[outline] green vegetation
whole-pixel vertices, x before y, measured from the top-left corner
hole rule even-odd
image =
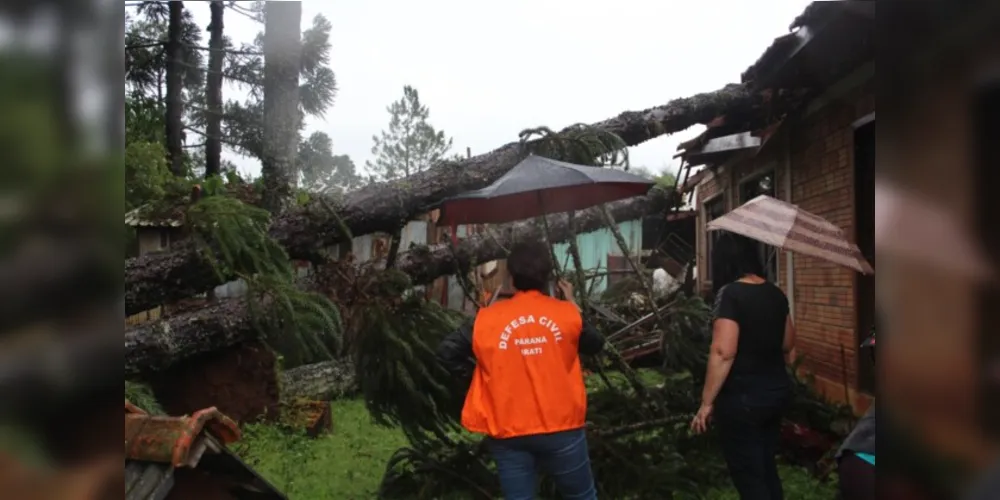
[[[406,446],[406,439],[400,430],[374,425],[362,401],[345,400],[333,403],[333,432],[314,440],[285,431],[275,426],[253,425],[244,427],[243,440],[235,445],[238,453],[253,467],[293,500],[324,500],[331,499],[358,500],[375,498],[388,460],[400,448]],[[836,498],[834,481],[820,482],[803,469],[784,465],[781,471],[784,481],[786,497],[797,500],[831,500]],[[711,490],[704,500],[735,500],[739,497],[730,485]]]
[[[396,450],[406,445],[406,439],[400,430],[378,426],[373,423],[362,401],[346,400],[333,403],[333,432],[314,440],[287,432],[274,426],[258,425],[245,426],[243,440],[235,445],[238,453],[254,468],[291,499],[297,500],[356,499],[375,499],[388,460]]]

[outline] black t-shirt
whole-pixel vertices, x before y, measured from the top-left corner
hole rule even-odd
[[[738,350],[729,375],[722,389],[722,394],[728,396],[750,397],[754,399],[780,397],[791,387],[784,357],[783,345],[786,322],[789,314],[789,302],[783,291],[772,283],[753,284],[734,281],[722,288],[717,296],[714,311],[714,319],[728,319],[736,322],[739,326]]]

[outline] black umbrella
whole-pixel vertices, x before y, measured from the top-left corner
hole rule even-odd
[[[655,183],[648,179],[620,170],[571,164],[539,156],[531,155],[490,186],[447,199],[440,205],[441,213],[438,223],[442,225],[485,224],[497,224],[543,216],[550,213],[559,213],[580,210],[610,202],[646,194]]]

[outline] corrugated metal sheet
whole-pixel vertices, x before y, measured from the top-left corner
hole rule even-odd
[[[373,246],[373,235],[366,235],[362,236],[356,237],[352,240],[352,252],[357,262],[362,263],[367,262],[371,259]]]
[[[352,252],[357,262],[360,263],[368,262],[373,259],[377,245],[377,241],[387,240],[388,236],[381,234],[371,234],[355,237],[352,241]],[[424,245],[428,244],[428,221],[410,221],[402,231],[402,238],[400,246],[400,252],[406,251],[412,245]]]
[[[608,268],[608,255],[620,256],[622,255],[612,231],[608,229],[603,229],[595,232],[577,235],[577,246],[579,250],[582,265],[585,271],[594,271]],[[642,223],[638,220],[619,223],[618,228],[628,244],[630,252],[636,256],[642,247]],[[569,250],[569,243],[563,243],[554,246],[554,252],[562,268],[569,270],[575,268]],[[607,278],[601,277],[593,280],[592,288],[595,293],[603,292],[607,287]]]
[[[449,276],[447,279],[448,293],[446,306],[450,309],[458,311],[464,310],[463,309],[466,297],[465,292],[459,280],[454,276]]]
[[[182,220],[179,218],[151,218],[142,216],[141,212],[144,208],[140,208],[128,212],[125,216],[125,225],[132,227],[182,227]]]
[[[428,244],[428,221],[412,221],[407,224],[402,233],[402,238],[400,247],[400,251],[405,251],[413,245],[424,245]]]
[[[174,468],[166,464],[159,464],[125,460],[125,500],[163,500],[168,496],[174,484]]]

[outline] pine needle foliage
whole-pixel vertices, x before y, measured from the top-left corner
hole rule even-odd
[[[541,127],[523,130],[520,134],[521,146],[526,152],[578,165],[600,165],[628,170],[629,160],[627,145],[621,138],[614,134],[590,125],[579,123],[570,126],[557,133],[547,127]]]
[[[630,291],[602,298],[602,307],[632,321],[651,314],[656,318],[612,340],[609,335],[625,326],[614,320],[594,318],[609,339],[607,355],[584,361],[594,375],[588,378],[588,432],[591,457],[600,497],[620,499],[704,498],[708,490],[726,480],[724,461],[713,439],[691,435],[688,430],[691,417],[697,409],[706,366],[711,317],[710,309],[701,299],[679,292],[664,298],[653,298],[647,277],[636,275]],[[381,499],[496,498],[499,493],[498,482],[484,440],[458,433],[454,414],[441,410],[457,403],[468,381],[455,381],[451,386],[460,396],[450,398],[428,346],[437,341],[438,333],[451,329],[444,321],[436,322],[437,329],[427,325],[433,314],[426,304],[410,309],[401,300],[392,306],[381,305],[366,311],[359,355],[358,380],[373,378],[365,394],[376,420],[408,428],[409,447],[399,450],[387,466],[380,490]],[[629,169],[626,144],[616,136],[585,125],[574,125],[557,133],[545,127],[523,131],[520,136],[524,152],[578,164]],[[654,378],[634,369],[618,354],[633,346],[660,343],[663,361]],[[800,408],[817,422],[831,415],[820,410],[829,406],[804,393]],[[543,479],[542,498],[556,498],[555,490],[550,481]],[[418,388],[422,398],[412,398]],[[629,300],[639,294],[644,300]]]
[[[417,295],[405,293],[409,286],[408,279],[401,282],[402,273],[390,270],[384,272],[389,278],[381,282],[383,300],[374,300],[360,306],[357,313],[356,351],[355,355],[356,377],[368,409],[377,424],[400,427],[412,443],[432,439],[452,443],[451,436],[459,430],[457,418],[461,405],[461,394],[455,389],[448,373],[437,360],[435,350],[440,341],[460,325],[461,316]]]
[[[247,304],[253,321],[265,341],[295,364],[331,359],[339,344],[343,332],[339,310],[326,296],[301,290],[295,283],[296,271],[287,253],[267,232],[272,217],[267,211],[247,204],[233,197],[220,194],[203,198],[190,206],[185,213],[185,229],[189,231],[203,257],[210,263],[221,281],[234,276],[243,280],[248,286]]]
[[[494,468],[486,450],[484,442],[465,439],[448,448],[435,448],[423,443],[397,451],[389,461],[379,491],[379,498],[406,499],[434,499],[491,500],[498,497],[499,485]]]
[[[164,411],[155,398],[153,392],[148,386],[135,382],[131,382],[126,380],[124,390],[125,400],[146,412],[152,415],[163,415]]]

